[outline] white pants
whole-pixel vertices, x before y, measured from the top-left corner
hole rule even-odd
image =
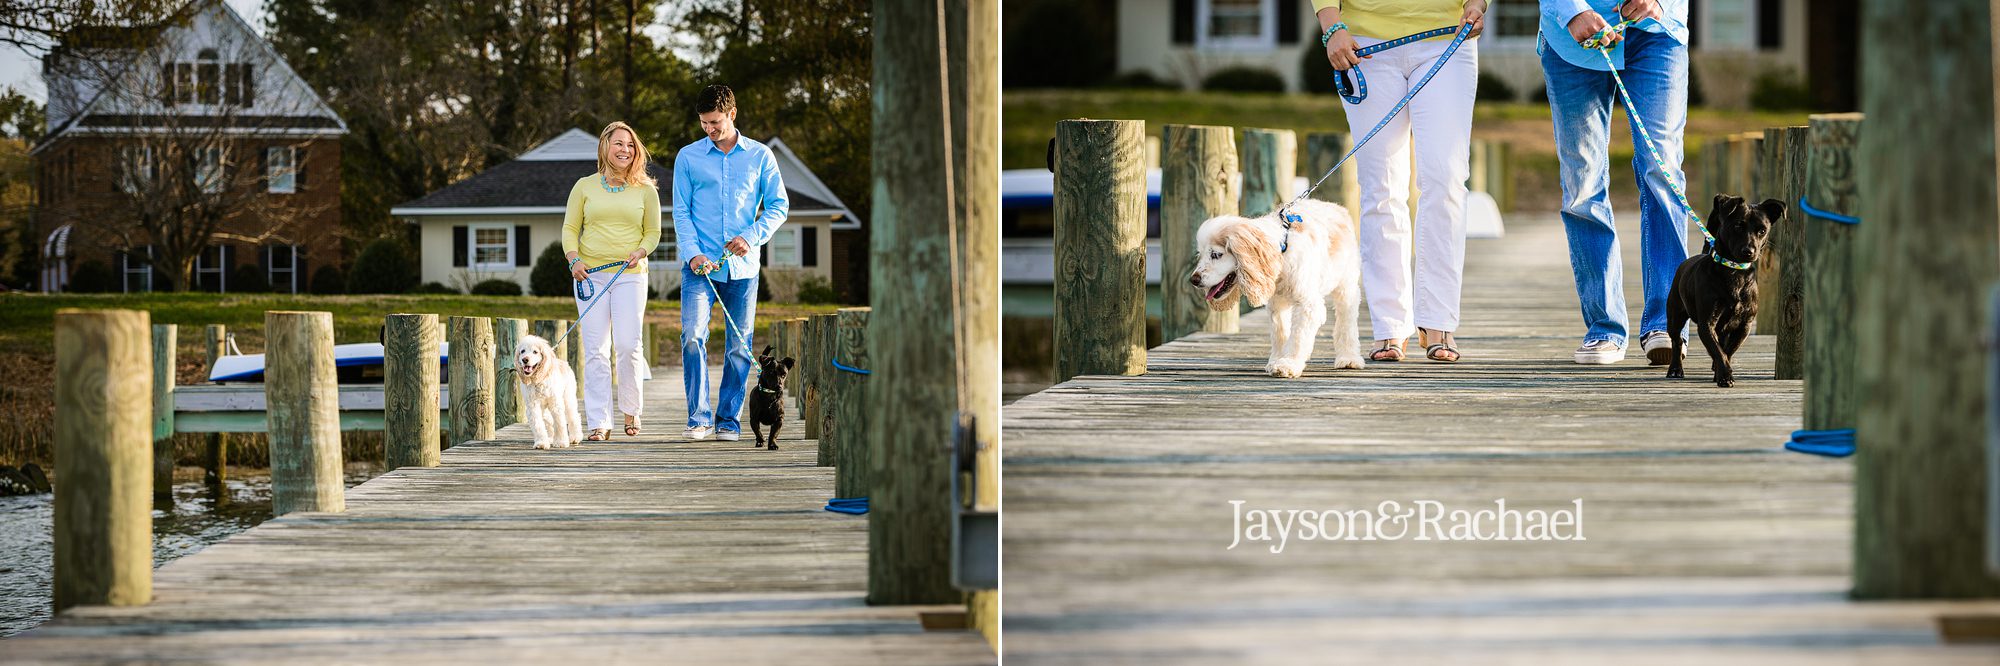
[[[584,376],[582,380],[585,428],[592,429],[611,429],[609,409],[612,395],[612,358],[617,360],[617,401],[620,412],[636,416],[642,412],[643,381],[648,374],[640,342],[643,336],[643,316],[646,303],[646,276],[627,274],[611,285],[613,271],[604,271],[587,276],[596,290],[596,305],[583,312],[590,302],[578,301],[580,320],[576,332],[584,357]]]
[[[1374,339],[1403,339],[1412,335],[1417,327],[1450,332],[1458,329],[1465,239],[1463,204],[1467,190],[1470,132],[1478,71],[1476,41],[1468,41],[1394,119],[1354,157],[1360,187],[1359,250]],[[1367,78],[1368,95],[1360,105],[1345,104],[1353,140],[1360,140],[1441,57],[1450,40],[1415,42],[1381,52],[1358,65]],[[1414,137],[1418,197],[1414,239],[1409,205],[1412,132]],[[1355,41],[1362,47],[1386,41],[1358,36]],[[1414,250],[1414,281],[1411,264]]]

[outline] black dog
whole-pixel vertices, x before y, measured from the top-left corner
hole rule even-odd
[[[755,440],[753,448],[767,445],[769,450],[778,450],[776,441],[784,418],[783,400],[785,377],[796,361],[788,356],[780,360],[772,358],[773,347],[767,346],[758,359],[761,369],[758,381],[749,401],[750,420]],[[768,441],[761,432],[760,425],[768,425],[770,429]]]
[[[1756,315],[1758,294],[1754,263],[1763,254],[1770,227],[1781,220],[1788,206],[1773,198],[1751,207],[1743,198],[1718,193],[1708,222],[1717,243],[1678,266],[1667,303],[1668,330],[1673,342],[1672,359],[1667,372],[1669,378],[1684,378],[1683,359],[1685,341],[1681,333],[1689,320],[1694,321],[1700,337],[1713,362],[1715,383],[1720,387],[1731,387],[1734,382],[1730,359],[1747,336]],[[1733,267],[1724,261],[1751,268]]]

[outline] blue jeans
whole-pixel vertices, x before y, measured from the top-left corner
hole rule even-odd
[[[740,432],[741,426],[739,418],[755,361],[749,350],[753,337],[758,278],[750,278],[711,282],[682,265],[681,297],[683,374],[689,414],[688,427],[713,426],[719,431]],[[722,382],[718,394],[717,409],[711,414],[707,397],[706,352],[712,305],[718,297],[727,314],[725,321],[725,356]]]
[[[1543,48],[1540,56],[1552,110],[1563,200],[1561,212],[1588,341],[1608,340],[1624,347],[1628,333],[1621,260],[1609,196],[1609,126],[1614,108],[1623,107],[1610,72],[1581,68],[1562,59],[1553,49]],[[1675,181],[1685,183],[1682,167],[1688,76],[1687,47],[1668,36],[1632,29],[1625,33],[1626,67],[1620,72],[1641,118]],[[1644,301],[1640,332],[1665,331],[1665,308],[1675,269],[1691,254],[1686,244],[1688,217],[1654,164],[1653,154],[1634,130],[1635,153],[1633,165],[1638,181]]]

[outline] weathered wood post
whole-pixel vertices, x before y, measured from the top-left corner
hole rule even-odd
[[[1056,382],[1061,383],[1084,374],[1137,375],[1145,373],[1146,300],[1145,265],[1146,185],[1138,154],[1144,121],[1104,120],[1066,120],[1058,123],[1054,213],[1055,313]]]
[[[1239,203],[1240,214],[1251,217],[1267,214],[1295,195],[1294,182],[1297,171],[1297,143],[1295,133],[1290,130],[1247,128],[1241,131],[1239,149],[1243,183]]]
[[[1167,125],[1162,128],[1163,160],[1160,212],[1160,233],[1162,245],[1161,287],[1162,315],[1162,341],[1171,341],[1197,331],[1236,333],[1238,313],[1234,306],[1219,310],[1209,307],[1205,292],[1188,283],[1198,259],[1194,236],[1202,223],[1213,216],[1236,213],[1235,187],[1238,176],[1233,131],[1230,127],[1182,125]]]
[[[1759,307],[1755,320],[1755,329],[1759,334],[1778,335],[1778,322],[1782,315],[1780,275],[1786,269],[1776,248],[1793,212],[1788,209],[1786,218],[1774,221],[1766,241],[1766,251],[1756,260],[1755,269]],[[1779,182],[1781,165],[1785,158],[1782,153],[1784,147],[1779,128],[1766,128],[1756,143],[1751,163],[1753,188],[1749,202],[1754,204],[1767,198],[1783,200]],[[1796,208],[1795,201],[1786,204],[1790,208]]]
[[[521,339],[528,334],[528,323],[525,319],[509,318],[493,318],[495,383],[494,387],[495,419],[493,425],[495,429],[521,422],[526,418],[525,405],[518,394],[519,384],[513,373],[515,368],[515,358]]]
[[[816,413],[808,418],[817,426],[819,455],[817,465],[822,466],[835,466],[838,437],[835,421],[839,399],[834,380],[837,372],[831,364],[835,356],[834,344],[837,337],[837,315],[832,313],[812,316],[816,330],[815,339],[817,372],[818,398]]]
[[[494,408],[493,329],[489,318],[454,316],[449,319],[449,371],[451,435],[448,441],[452,446],[469,441],[492,439],[494,431]]]
[[[648,366],[655,367],[659,365],[661,356],[660,345],[660,335],[659,324],[649,321],[644,323],[644,332],[643,347]]]
[[[1853,414],[1858,399],[1854,315],[1857,286],[1854,258],[1857,227],[1807,215],[1803,220],[1805,248],[1803,271],[1804,347],[1803,366],[1804,374],[1803,427],[1814,430],[1854,428]],[[1807,199],[1814,207],[1842,214],[1854,214],[1860,210],[1854,159],[1863,127],[1862,114],[1822,114],[1810,116]]]
[[[795,404],[803,404],[796,402],[802,399],[800,395],[803,379],[800,365],[803,361],[802,340],[804,331],[802,318],[791,318],[784,321],[784,331],[785,349],[779,358],[790,357],[794,359],[794,367],[787,375],[787,392],[794,398]]]
[[[818,317],[809,315],[802,320],[801,355],[798,366],[801,377],[801,417],[804,437],[823,445],[819,410],[824,389],[821,384],[821,372],[826,363],[826,358],[820,353],[817,343],[820,334]],[[830,451],[822,447],[818,465],[831,466]]]
[[[1352,148],[1351,137],[1341,132],[1309,133],[1306,138],[1307,148],[1306,153],[1308,178],[1317,180]],[[1351,215],[1359,215],[1359,196],[1358,171],[1348,166],[1332,176],[1318,189],[1313,192],[1312,198],[1339,204],[1348,208]]]
[[[841,398],[835,419],[840,435],[835,453],[836,481],[835,496],[845,498],[871,496],[870,438],[867,433],[870,416],[868,407],[867,384],[873,376],[836,368],[834,375],[835,391]],[[844,366],[861,370],[871,370],[868,340],[868,325],[871,307],[842,308],[837,311],[836,358]]]
[[[58,310],[54,327],[56,400],[54,462],[56,473],[54,496],[53,577],[54,607],[57,612],[82,604],[127,606],[149,604],[152,595],[151,426],[149,412],[153,379],[149,359],[150,314],[141,310]]]
[[[339,425],[337,378],[333,355],[334,334],[330,312],[268,311],[266,315],[266,416],[270,448],[273,515],[302,511],[338,512],[344,509],[343,465]]]
[[[227,433],[208,433],[205,437],[204,464],[206,468],[205,481],[212,485],[223,485],[227,477],[227,456],[230,437]],[[226,354],[226,326],[218,324],[213,324],[205,326],[204,341],[206,355],[204,369],[204,377],[212,372],[216,361]]]
[[[568,351],[570,345],[568,340],[558,340],[569,324],[561,320],[541,319],[535,319],[530,322],[530,333],[537,336],[549,342],[554,349],[557,362],[567,363],[570,355]]]
[[[1784,221],[1772,229],[1771,252],[1781,266],[1774,305],[1778,315],[1772,320],[1772,328],[1777,337],[1775,379],[1801,379],[1804,375],[1804,277],[1805,227],[1812,223],[1798,206],[1798,201],[1805,193],[1806,166],[1809,159],[1808,127],[1800,126],[1774,129],[1775,136],[1767,136],[1766,145],[1779,145],[1775,197],[1786,202],[1788,212]]]
[[[384,336],[385,464],[390,471],[405,466],[432,467],[439,465],[439,447],[440,413],[439,340],[436,314],[391,314],[386,317]]]
[[[1512,152],[1511,143],[1500,141],[1482,142],[1485,147],[1485,158],[1483,162],[1485,191],[1494,198],[1497,208],[1503,213],[1513,211],[1516,193],[1511,165]]]
[[[585,354],[580,332],[571,332],[565,343],[566,357],[571,366],[574,376],[577,380],[580,392],[584,375],[584,362]],[[563,319],[565,320],[557,320],[564,331],[569,331],[576,321]]]
[[[174,430],[174,407],[177,360],[177,326],[170,324],[156,324],[151,327],[153,369],[152,380],[152,418],[153,495],[155,499],[171,500],[175,465]]]
[[[1856,225],[1859,298],[1854,310],[1861,396],[1856,412],[1854,596],[1861,598],[2000,597],[2000,578],[1985,570],[1983,535],[1986,483],[1983,406],[1987,349],[1980,337],[1985,290],[2000,274],[2000,193],[1996,193],[1993,7],[1989,0],[1936,0],[1922,3],[1863,2],[1862,25],[1869,25],[1869,50],[1896,56],[1863,58],[1862,108],[1869,122],[1855,155],[1861,224]]]

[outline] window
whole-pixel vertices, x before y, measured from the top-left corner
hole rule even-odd
[[[296,193],[296,149],[292,147],[272,147],[266,149],[266,170],[267,190],[272,193]]]
[[[648,258],[650,262],[660,265],[677,265],[679,261],[676,256],[677,252],[675,232],[669,215],[662,226],[659,244]]]
[[[1734,50],[1746,50],[1753,47],[1756,33],[1754,27],[1755,18],[1751,0],[1713,0],[1706,5],[1702,45],[1711,49]]]
[[[213,61],[213,50],[203,50],[204,62],[178,62],[165,64],[166,91],[164,98],[171,104],[224,104],[247,107],[253,105],[255,100],[254,66],[242,63],[222,64]]]
[[[224,173],[225,163],[222,149],[218,147],[196,148],[194,171],[195,183],[203,193],[220,193],[225,187]]]
[[[264,248],[268,279],[274,292],[282,293],[297,293],[297,247],[293,245],[269,245]]]
[[[252,77],[252,67],[247,64],[236,63],[225,65],[223,80],[225,84],[224,99],[225,104],[241,107],[253,106],[254,100],[254,83]]]
[[[119,253],[124,292],[152,292],[152,280],[153,274],[151,260],[153,247],[149,245],[143,248],[143,254],[127,251]]]
[[[780,227],[772,236],[766,249],[770,265],[787,266],[800,266],[799,254],[798,231],[797,227]]]
[[[222,245],[211,245],[203,249],[197,256],[195,268],[195,283],[201,291],[226,292],[227,251]]]
[[[1273,0],[1209,0],[1198,3],[1197,20],[1200,46],[1210,48],[1270,48],[1275,46],[1275,9]]]
[[[514,266],[512,251],[511,225],[472,226],[472,268],[479,270],[512,270]]]
[[[1515,45],[1532,45],[1538,34],[1540,18],[1538,3],[1502,1],[1489,6],[1488,28],[1481,40],[1496,46]]]
[[[118,175],[119,186],[122,191],[129,194],[135,194],[147,189],[158,176],[158,168],[154,149],[150,146],[125,146],[120,149],[121,163]]]

